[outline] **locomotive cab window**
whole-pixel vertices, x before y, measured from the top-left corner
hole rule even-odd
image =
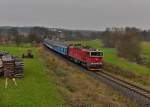
[[[91,56],[94,57],[98,57],[103,56],[103,52],[91,52]]]

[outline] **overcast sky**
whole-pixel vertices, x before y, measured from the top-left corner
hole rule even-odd
[[[32,26],[36,25],[50,27],[57,27],[73,29],[91,29],[100,30],[105,28],[106,27],[111,27],[115,26],[117,27],[132,26],[149,29],[150,27],[150,0],[0,0],[0,26],[10,25],[13,26]]]

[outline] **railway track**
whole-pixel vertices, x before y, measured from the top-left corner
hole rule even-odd
[[[140,87],[136,85],[135,85],[123,80],[111,75],[112,74],[109,74],[105,72],[102,71],[96,74],[104,77],[110,80],[115,82],[120,85],[122,85],[122,86],[131,90],[149,99],[150,101],[150,91]]]
[[[54,52],[51,53],[54,54],[58,57],[65,61],[65,62],[70,63],[74,66],[75,66],[80,69],[80,71],[84,72],[88,74],[98,80],[105,83],[110,86],[114,89],[121,92],[123,94],[127,97],[134,101],[142,107],[150,107],[150,91],[140,87],[136,85],[119,78],[111,74],[106,71],[102,70],[99,71],[101,72],[93,72],[89,71],[82,67],[77,64],[73,63],[73,62],[66,59],[59,54],[57,54]],[[48,51],[47,48],[46,50]]]
[[[111,74],[107,73],[107,71],[100,70],[102,71],[98,72],[93,72],[95,73],[87,71],[88,74],[92,76],[98,80],[99,80],[105,83],[110,86],[114,89],[121,92],[123,94],[127,97],[129,98],[138,104],[142,107],[150,107],[150,91],[140,87],[134,84],[128,82],[124,80],[117,78],[119,77],[114,76]]]

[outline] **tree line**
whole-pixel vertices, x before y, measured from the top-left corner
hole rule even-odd
[[[141,47],[140,45],[142,40],[141,35],[141,31],[139,29],[135,28],[131,28],[127,27],[128,28],[107,28],[106,31],[104,31],[101,38],[102,38],[102,41],[104,45],[104,47],[112,48],[116,48],[118,56],[124,58],[129,59],[127,60],[133,61],[139,63],[140,63],[141,59],[140,53],[141,51]]]
[[[4,41],[11,42],[18,44],[23,43],[30,43],[34,42],[38,43],[42,41],[43,41],[43,39],[48,37],[48,38],[56,40],[74,40],[87,39],[85,40],[89,39],[93,39],[97,38],[101,35],[101,31],[96,31],[80,30],[70,30],[64,29],[50,28],[40,27],[37,26],[33,27],[0,27],[0,42],[6,40]]]
[[[22,31],[23,33],[21,33],[19,32],[19,28],[15,27],[12,27],[8,29],[0,29],[0,43],[5,43],[3,44],[10,43],[17,43],[15,44],[20,45],[22,43],[30,43],[35,42],[37,43],[42,42],[43,39],[48,35],[49,35],[49,32],[47,28],[39,27],[34,27],[29,29],[29,32],[25,31]],[[25,33],[26,34],[22,34],[24,33]]]

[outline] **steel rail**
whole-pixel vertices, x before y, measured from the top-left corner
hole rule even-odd
[[[105,72],[107,71],[102,71],[100,72],[95,72],[96,74],[104,77],[120,85],[133,91],[149,99],[150,101],[150,91],[140,87],[136,85],[121,79],[119,79],[119,78],[107,73]]]

